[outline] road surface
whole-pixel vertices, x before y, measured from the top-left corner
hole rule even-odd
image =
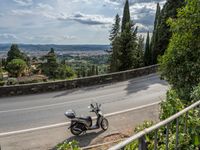
[[[0,134],[8,132],[34,128],[70,121],[63,115],[66,110],[70,109],[74,109],[79,116],[89,115],[87,106],[92,102],[97,102],[102,104],[103,112],[107,114],[124,110],[140,106],[157,102],[163,100],[168,86],[166,82],[161,80],[156,74],[149,75],[122,82],[104,85],[95,86],[91,87],[65,91],[48,93],[36,95],[23,96],[3,98],[0,99]]]

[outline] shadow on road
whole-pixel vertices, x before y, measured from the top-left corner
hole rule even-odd
[[[149,87],[150,89],[150,86],[157,84],[163,85],[166,86],[168,85],[166,81],[159,79],[161,78],[157,75],[149,75],[149,77],[143,79],[138,81],[132,80],[130,80],[125,90],[127,91],[127,95],[138,92],[138,91],[147,90]]]
[[[80,92],[88,91],[86,92],[91,91],[95,89],[96,90],[102,88],[103,88],[110,85],[111,84],[113,83],[111,83],[109,84],[95,85],[90,86],[86,87],[79,88],[71,89],[68,90],[68,89],[59,94],[54,96],[53,98],[59,98],[57,97],[67,96],[68,94],[77,93],[75,92],[79,92],[82,91]]]
[[[78,141],[80,147],[84,147],[89,146],[94,139],[103,133],[105,132],[102,130],[98,132],[93,132],[87,133],[83,135],[79,136],[73,136],[68,138],[61,143],[67,142],[74,141],[72,140]],[[56,150],[56,145],[55,147],[50,150]]]

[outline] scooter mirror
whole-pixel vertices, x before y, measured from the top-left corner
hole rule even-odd
[[[99,104],[99,107],[101,107],[101,104]]]

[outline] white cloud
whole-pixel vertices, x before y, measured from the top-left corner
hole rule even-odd
[[[15,2],[19,5],[24,6],[29,6],[33,4],[33,1],[31,0],[12,0]]]
[[[53,10],[53,7],[47,4],[41,3],[39,3],[37,8],[44,10]]]
[[[26,9],[19,9],[21,10],[18,9],[16,10],[12,10],[12,13],[15,15],[23,16],[24,15],[30,15],[34,14],[32,10]]]
[[[0,39],[4,40],[8,40],[6,39],[11,40],[9,39],[13,40],[16,40],[17,38],[17,36],[13,34],[7,33],[2,33],[4,34],[0,34]]]
[[[97,25],[112,24],[113,22],[113,18],[109,18],[102,15],[91,15],[85,14],[78,12],[77,13],[71,16],[66,16],[65,14],[61,14],[61,16],[57,18],[60,20],[70,20],[78,22],[82,24],[91,25]]]

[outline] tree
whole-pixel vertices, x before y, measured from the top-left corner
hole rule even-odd
[[[57,79],[64,79],[71,78],[76,76],[75,72],[72,70],[72,68],[66,65],[61,64],[58,68],[56,76]]]
[[[128,27],[129,26],[131,22],[130,13],[129,6],[129,2],[130,1],[126,0],[124,8],[122,21],[121,32],[124,32],[126,30],[127,26],[128,23]]]
[[[136,43],[137,38],[136,33],[137,35],[137,28],[138,27],[134,28],[134,24],[132,22],[130,18],[129,4],[128,0],[126,0],[125,6],[124,7],[124,11],[122,21],[122,25],[121,34],[119,42],[120,55],[119,59],[120,63],[119,70],[120,71],[131,69],[136,67],[135,66],[137,63],[136,54],[137,56],[137,41]]]
[[[159,3],[157,3],[156,16],[155,14],[154,28],[152,37],[150,47],[152,54],[152,64],[156,64],[157,62],[157,57],[158,55],[156,50],[154,49],[156,49],[156,45],[158,42],[158,35],[159,37],[158,33],[158,29],[160,24],[160,19],[161,21],[160,17],[161,17],[160,15],[161,11]]]
[[[151,65],[151,55],[152,57],[151,53],[150,44],[149,32],[147,32],[146,44],[145,48],[144,59],[145,65],[147,66]]]
[[[162,56],[167,48],[169,43],[169,41],[172,35],[172,33],[168,24],[167,25],[167,21],[169,18],[173,18],[175,19],[177,15],[177,10],[185,5],[185,0],[167,0],[167,1],[163,7],[159,16],[159,18],[157,22],[156,34],[157,38],[154,42],[152,46],[153,46],[153,62],[154,64],[157,63],[157,59],[160,54]]]
[[[57,71],[59,64],[57,62],[57,57],[55,53],[53,48],[51,48],[51,49],[47,55],[45,56],[46,62],[47,63],[44,63],[41,67],[43,73],[49,77],[49,78],[54,79],[56,78]]]
[[[189,94],[193,89],[193,87],[197,86],[200,82],[200,25],[200,4],[199,0],[187,0],[187,5],[178,11],[177,19],[170,18],[168,22],[171,28],[172,33],[173,33],[167,50],[164,55],[160,60],[160,68],[161,74],[171,85],[178,93],[181,98],[191,100]]]
[[[7,63],[13,60],[14,59],[20,59],[24,60],[28,65],[30,60],[30,59],[26,54],[21,52],[19,49],[17,44],[12,44],[10,49],[7,54]]]
[[[138,38],[137,53],[136,58],[137,56],[137,64],[134,66],[137,68],[145,66],[144,65],[144,38],[141,34]]]
[[[115,16],[115,23],[114,23],[112,28],[110,32],[110,37],[109,39],[112,43],[114,41],[117,36],[119,36],[120,30],[120,18],[118,14]]]
[[[22,76],[22,75],[25,71],[27,69],[27,65],[25,61],[21,59],[14,59],[10,61],[7,66],[7,69],[10,75],[10,76],[14,77],[18,77]]]
[[[95,74],[98,75],[99,75],[99,69],[97,65],[95,69]]]
[[[119,46],[120,42],[119,44],[120,28],[120,18],[118,14],[117,14],[115,18],[115,23],[113,25],[112,29],[110,33],[110,38],[109,38],[111,42],[111,50],[110,65],[110,70],[111,72],[115,72],[119,70],[119,59],[120,51]]]

